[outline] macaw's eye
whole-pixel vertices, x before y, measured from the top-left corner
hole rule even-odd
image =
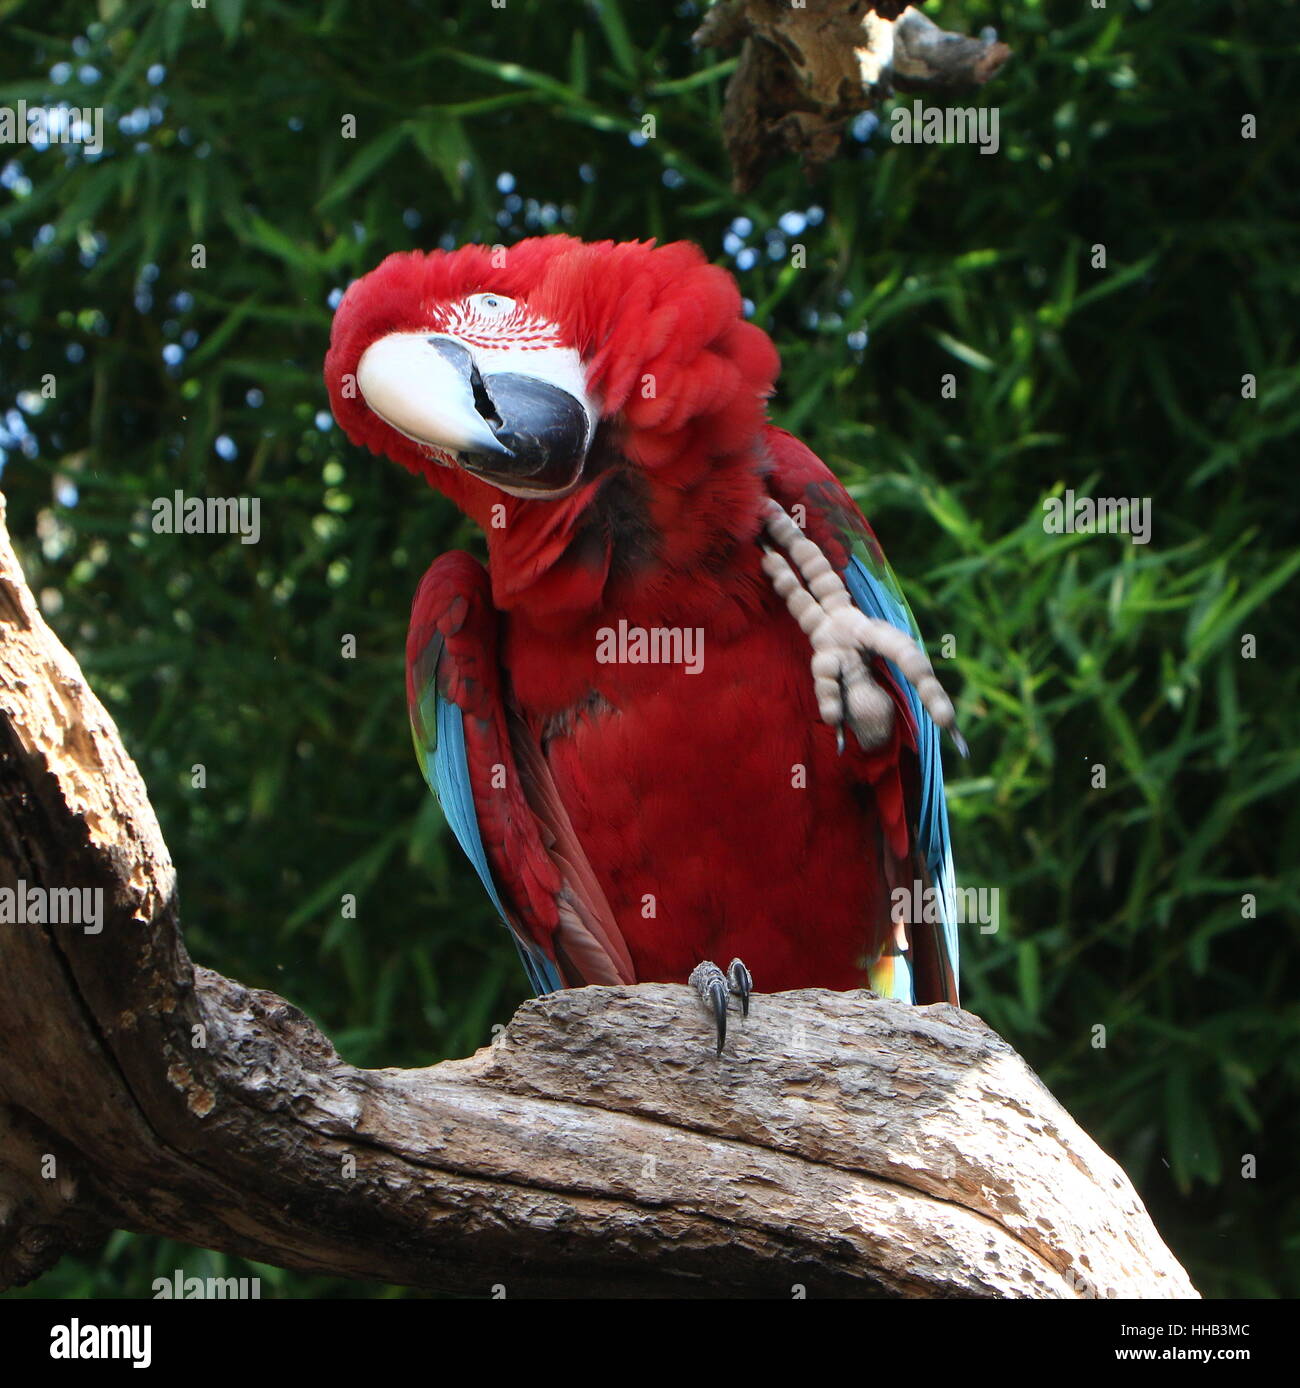
[[[507,296],[490,293],[471,295],[467,302],[477,313],[489,316],[503,316],[513,311],[516,306],[516,302]]]

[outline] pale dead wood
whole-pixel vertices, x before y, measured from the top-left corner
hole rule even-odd
[[[587,988],[526,1004],[494,1045],[469,1058],[418,1070],[358,1071],[288,1002],[191,965],[178,931],[175,874],[141,780],[111,720],[37,610],[10,546],[0,504],[0,885],[100,886],[106,895],[102,933],[67,925],[0,925],[0,1285],[20,1284],[114,1228],[148,1231],[290,1267],[468,1293],[551,1294],[817,1295],[1195,1296],[1120,1169],[1077,1127],[1010,1047],[973,1016],[946,1006],[909,1008],[865,995],[810,991],[761,997],[718,1059],[694,999],[683,987]]]

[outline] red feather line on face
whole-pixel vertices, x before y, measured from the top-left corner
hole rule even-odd
[[[430,330],[453,334],[468,345],[485,349],[509,347],[524,351],[563,346],[559,328],[533,315],[525,306],[517,305],[511,313],[494,317],[484,312],[471,301],[454,304],[433,317]]]

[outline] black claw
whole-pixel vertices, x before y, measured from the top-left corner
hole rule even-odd
[[[719,978],[711,981],[708,986],[710,998],[713,1006],[717,1030],[717,1054],[721,1055],[726,1039],[727,1025],[728,991],[724,982]]]
[[[735,993],[740,998],[743,1016],[747,1018],[749,1013],[749,1003],[753,985],[752,977],[748,969],[740,959],[734,958],[728,968],[727,977],[731,992]]]
[[[688,981],[704,1003],[713,1013],[717,1031],[717,1053],[721,1054],[726,1038],[727,1011],[729,998],[727,977],[712,961],[704,961],[693,970]]]
[[[954,724],[950,731],[955,745],[960,755],[964,758],[969,758],[969,747],[961,733]]]

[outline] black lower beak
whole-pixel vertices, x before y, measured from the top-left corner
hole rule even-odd
[[[480,412],[499,443],[510,452],[510,458],[471,454],[463,456],[463,466],[486,480],[520,484],[543,491],[566,489],[581,471],[587,445],[588,417],[580,402],[561,388],[533,377],[512,372],[484,376],[475,390],[476,400],[481,399]]]
[[[589,420],[581,403],[567,392],[543,380],[520,373],[481,374],[471,353],[460,343],[445,337],[432,337],[428,343],[465,377],[473,393],[474,406],[500,446],[500,451],[459,453],[460,465],[480,478],[507,487],[514,486],[541,493],[568,489],[581,473],[588,441]]]

